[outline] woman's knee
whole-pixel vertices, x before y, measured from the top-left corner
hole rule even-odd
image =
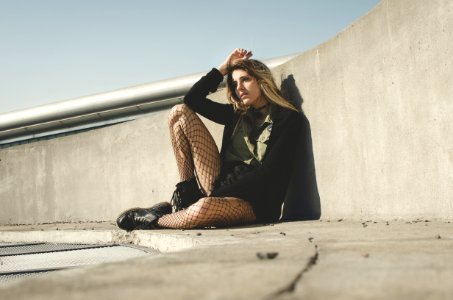
[[[168,122],[169,124],[173,124],[181,118],[181,116],[189,114],[194,112],[186,105],[184,104],[180,104],[173,106],[172,109],[171,108],[168,118]]]
[[[211,197],[204,197],[200,199],[195,203],[188,208],[190,210],[190,214],[193,216],[200,217],[204,215],[209,211],[210,211],[215,203],[215,202],[222,201],[217,198]]]
[[[183,110],[183,106],[185,106],[185,104],[179,104],[172,107],[168,116],[168,123],[171,124],[172,124],[178,120],[182,114],[181,111]]]

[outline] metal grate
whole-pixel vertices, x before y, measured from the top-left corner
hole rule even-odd
[[[14,274],[16,273],[10,274],[0,275],[0,288],[8,283],[16,281],[22,279],[33,278],[48,274],[51,271],[41,271],[43,272],[24,273],[20,273]]]
[[[9,256],[21,255],[28,254],[34,254],[50,252],[65,251],[93,248],[99,248],[99,245],[89,245],[79,244],[81,245],[73,244],[55,244],[37,243],[35,244],[27,244],[23,245],[23,244],[7,246],[0,246],[0,257]]]
[[[0,286],[10,282],[25,278],[40,276],[52,271],[96,264],[119,261],[131,258],[147,256],[151,253],[158,253],[154,251],[116,245],[90,245],[37,243],[29,244],[8,244],[2,243],[0,246]]]
[[[6,243],[0,242],[0,248],[10,247],[15,246],[23,246],[32,245],[45,244],[43,243]]]

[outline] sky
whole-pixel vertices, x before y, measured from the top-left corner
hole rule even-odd
[[[74,0],[0,0],[0,114],[53,102],[60,101],[155,81],[206,71],[219,65],[232,50],[238,47],[252,50],[255,58],[263,60],[303,52],[333,37],[376,6],[380,0],[256,0],[230,1],[208,0]]]

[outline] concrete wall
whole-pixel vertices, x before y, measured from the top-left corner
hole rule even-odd
[[[311,124],[317,179],[321,200],[322,219],[346,218],[357,219],[429,218],[453,219],[453,138],[451,133],[453,109],[453,84],[452,48],[453,32],[453,0],[384,0],[371,12],[332,39],[294,59],[274,72],[278,80],[295,79],[290,95],[302,96],[304,110]],[[153,203],[169,199],[178,178],[165,121],[168,112],[163,111],[135,121],[64,137],[0,150],[0,223],[35,223],[61,221],[112,220],[123,209],[133,206],[147,206]],[[208,123],[219,143],[221,128]],[[219,93],[214,98],[223,98]]]
[[[137,120],[55,139],[1,149],[0,154],[0,224],[29,224],[61,221],[68,222],[113,220],[122,210],[135,206],[145,207],[161,201],[169,201],[178,179],[177,167],[171,147],[167,124],[168,111],[161,111]],[[220,143],[220,128],[213,128],[209,129],[215,133],[216,142]]]
[[[304,101],[303,107],[311,123],[318,184],[321,200],[322,217],[327,218],[453,218],[453,86],[452,82],[453,74],[453,1],[387,0],[381,2],[371,13],[356,22],[336,37],[286,64],[279,73],[282,78],[293,75]]]

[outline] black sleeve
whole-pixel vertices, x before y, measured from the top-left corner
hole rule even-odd
[[[290,172],[295,153],[297,138],[300,132],[300,115],[293,111],[290,116],[281,122],[278,126],[274,122],[274,127],[269,144],[273,146],[268,151],[261,165],[245,175],[235,182],[229,185],[223,186],[213,192],[212,196],[224,197],[225,196],[236,197],[248,200],[252,205],[257,204],[253,202],[264,200],[249,195],[256,195],[256,189],[260,189],[264,191],[275,191],[275,189],[286,189],[289,179]],[[269,201],[281,201],[284,199],[276,199],[273,197],[263,197]],[[260,204],[267,205],[268,203],[261,203]]]
[[[223,79],[223,75],[216,69],[214,68],[204,76],[197,82],[191,88],[184,98],[184,103],[190,107],[191,109],[212,121],[225,125],[231,119],[234,114],[234,110],[231,104],[223,104],[215,102],[207,98],[207,95],[211,92],[215,92]]]

